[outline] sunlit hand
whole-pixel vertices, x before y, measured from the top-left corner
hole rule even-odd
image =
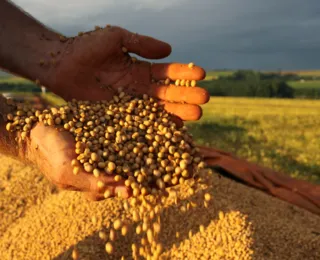
[[[163,100],[166,110],[178,116],[184,120],[196,120],[200,118],[202,114],[199,105],[207,102],[209,98],[208,92],[201,88],[197,87],[178,87],[173,84],[176,79],[195,80],[202,80],[205,76],[205,72],[201,67],[195,66],[191,69],[187,64],[171,63],[156,63],[152,64],[145,61],[135,61],[130,57],[129,53],[134,53],[144,58],[151,59],[158,59],[167,57],[171,52],[171,48],[168,44],[155,39],[130,32],[122,28],[113,26],[109,27],[107,27],[72,38],[67,39],[65,43],[60,43],[61,52],[57,58],[56,68],[52,71],[50,81],[55,90],[55,92],[67,100],[74,98],[81,100],[95,100],[108,99],[112,97],[117,89],[121,87],[125,91],[134,95],[141,94],[146,94]],[[168,78],[171,80],[172,85],[168,86],[163,83],[157,84],[158,81],[163,81]]]
[[[41,123],[38,123],[31,131],[27,149],[29,160],[32,161],[47,178],[60,188],[65,189],[84,192],[90,199],[99,200],[104,198],[104,192],[109,189],[112,197],[119,194],[124,198],[130,197],[130,192],[122,182],[115,182],[113,175],[101,176],[98,178],[91,174],[81,170],[77,174],[73,174],[73,168],[71,165],[71,161],[77,156],[75,153],[75,142],[73,137],[68,131],[59,131],[53,127],[45,126]],[[100,189],[97,184],[100,179],[106,186]]]

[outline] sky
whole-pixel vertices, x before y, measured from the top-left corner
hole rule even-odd
[[[162,61],[189,63],[191,61],[207,69],[249,69],[272,70],[320,69],[320,0],[89,0],[13,0],[13,2],[46,25],[68,36],[76,35],[78,31],[92,30],[95,25],[104,26],[108,24],[118,25],[134,32],[151,36],[170,43],[173,50],[171,55]]]

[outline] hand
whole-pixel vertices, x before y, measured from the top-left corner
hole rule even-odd
[[[203,104],[209,101],[209,93],[200,87],[177,87],[173,85],[169,86],[164,85],[163,83],[159,85],[152,80],[158,81],[170,78],[173,84],[176,79],[200,80],[205,77],[205,71],[201,68],[197,66],[190,69],[187,64],[169,63],[156,63],[151,65],[149,62],[141,61],[134,62],[127,52],[123,52],[122,47],[126,48],[129,53],[134,53],[144,58],[151,59],[158,59],[167,57],[171,52],[171,48],[168,44],[146,36],[135,34],[119,27],[112,26],[101,29],[78,36],[74,38],[69,38],[65,43],[59,43],[63,48],[57,60],[57,64],[55,68],[51,73],[50,84],[56,93],[67,100],[74,98],[81,100],[94,100],[109,99],[115,94],[117,89],[121,87],[126,92],[134,95],[141,94],[147,94],[162,100],[167,111],[172,113],[184,120],[196,120],[200,118],[202,114],[199,104]]]
[[[64,131],[60,131],[52,127],[45,126],[41,123],[37,123],[37,125],[31,130],[30,137],[28,141],[27,155],[29,160],[37,165],[42,173],[46,175],[47,178],[60,188],[77,191],[83,191],[90,199],[97,200],[105,199],[103,195],[105,190],[110,190],[113,196],[120,193],[123,198],[126,198],[130,196],[130,192],[123,182],[114,182],[114,176],[101,176],[98,178],[93,175],[94,174],[86,173],[82,168],[77,175],[73,174],[73,168],[71,164],[72,159],[76,158],[75,149],[75,142],[73,136],[68,132]],[[97,184],[99,180],[105,183],[105,188],[99,188]]]

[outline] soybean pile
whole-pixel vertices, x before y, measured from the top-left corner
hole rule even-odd
[[[12,170],[20,163],[13,162],[10,171],[1,176],[4,184],[1,188],[0,199],[1,219],[8,220],[1,223],[0,250],[3,259],[269,259],[315,259],[320,256],[318,249],[320,245],[318,227],[319,217],[220,176],[216,173],[204,168],[205,165],[185,127],[178,129],[171,119],[169,114],[162,109],[155,100],[145,95],[141,99],[131,97],[122,92],[110,101],[91,102],[74,100],[66,106],[38,111],[26,105],[17,105],[9,102],[16,110],[8,116],[7,131],[22,131],[20,136],[23,140],[28,134],[34,123],[39,121],[48,126],[53,126],[61,130],[70,132],[75,137],[75,150],[77,157],[71,162],[74,174],[78,174],[80,168],[97,177],[103,174],[113,174],[116,181],[122,181],[133,189],[133,197],[125,201],[121,197],[111,198],[108,189],[105,194],[106,201],[97,203],[84,200],[79,193],[58,191],[52,186],[34,169],[29,167],[19,172]],[[105,183],[99,183],[100,188],[104,187]],[[22,174],[27,170],[29,174]]]
[[[196,189],[194,195],[189,195],[187,185],[183,184],[175,186],[179,200],[177,205],[167,197],[166,204],[162,207],[162,230],[159,240],[163,245],[163,255],[177,259],[319,259],[320,253],[319,225],[320,217],[254,189],[238,183],[213,172],[206,188]],[[115,250],[112,256],[105,254],[105,242],[98,236],[101,230],[108,232],[112,227],[112,223],[124,213],[122,198],[110,198],[100,202],[88,201],[78,192],[56,190],[48,180],[36,169],[1,155],[0,180],[1,185],[0,194],[0,258],[5,260],[18,259],[52,259],[61,260],[72,259],[72,252],[76,247],[80,259],[121,259],[121,255],[130,255],[125,259],[130,259],[132,251],[130,242],[138,240],[131,232],[125,237],[118,233],[114,246]],[[203,204],[186,212],[181,211],[181,207],[185,205],[185,200],[198,200],[202,202],[203,192],[211,194],[212,201],[206,209]],[[246,253],[233,258],[228,254],[232,250]],[[92,223],[92,217],[96,217],[96,222]]]
[[[125,200],[122,205],[127,212],[113,222],[113,228],[107,233],[103,231],[99,233],[101,240],[108,240],[105,245],[106,252],[111,255],[114,251],[113,243],[116,238],[116,231],[120,231],[123,236],[127,235],[129,227],[126,219],[132,215],[134,222],[141,222],[135,229],[135,234],[141,238],[138,244],[132,243],[132,256],[135,260],[141,257],[148,259],[160,259],[163,247],[157,240],[161,230],[160,211],[160,206],[163,202],[163,196],[170,196],[165,187],[184,183],[189,177],[197,177],[197,184],[205,183],[206,174],[200,174],[200,169],[204,169],[204,163],[201,159],[199,153],[185,127],[178,128],[171,118],[170,114],[154,99],[145,95],[140,98],[131,96],[121,92],[117,95],[113,96],[112,100],[91,102],[73,100],[62,107],[53,107],[39,111],[29,105],[8,100],[7,104],[12,107],[11,112],[7,114],[8,122],[6,126],[7,131],[20,133],[17,137],[17,141],[24,142],[33,126],[38,123],[53,127],[58,130],[70,132],[74,136],[76,158],[70,162],[73,167],[73,172],[76,176],[81,169],[97,178],[101,175],[108,175],[113,177],[115,182],[119,183],[124,180],[124,184],[132,189],[134,197],[130,204]],[[105,188],[104,197],[109,198],[113,193],[102,180],[97,180],[97,186],[101,189]],[[211,199],[210,194],[204,194],[204,203],[206,207]],[[176,192],[172,190],[170,195],[177,204]],[[190,186],[188,190],[191,196],[195,193],[194,187]],[[194,203],[189,202],[186,209],[198,206]],[[76,248],[73,253],[73,259],[79,259]],[[91,220],[96,223],[96,217]]]

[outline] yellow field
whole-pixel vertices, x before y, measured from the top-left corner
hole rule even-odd
[[[232,152],[239,156],[258,163],[286,173],[294,177],[320,183],[320,101],[271,99],[222,98],[211,98],[210,102],[203,107],[204,111],[204,116],[199,122],[193,123],[189,123],[190,129],[197,143],[206,145]]]

